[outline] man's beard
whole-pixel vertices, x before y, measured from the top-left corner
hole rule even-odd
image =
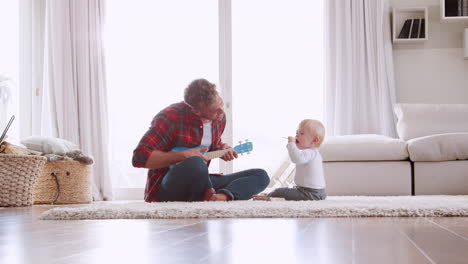
[[[206,119],[212,121],[219,121],[223,120],[225,114],[224,113],[215,118],[208,117],[203,115],[200,116],[201,118]]]

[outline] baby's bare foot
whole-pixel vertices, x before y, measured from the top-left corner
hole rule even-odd
[[[203,200],[206,201],[210,201],[213,196],[215,195],[215,191],[214,188],[211,188],[207,189],[203,197]]]
[[[211,197],[210,201],[226,201],[230,200],[230,197],[223,193],[216,193],[218,194],[213,194]]]

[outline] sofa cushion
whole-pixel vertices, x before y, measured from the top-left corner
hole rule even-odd
[[[362,134],[360,135],[353,135],[341,136],[327,137],[320,148],[320,152],[324,161],[381,161],[404,160],[408,159],[407,143],[401,140],[381,135],[369,134]]]
[[[411,161],[443,161],[464,160],[468,159],[468,133],[447,133],[445,134],[440,134],[416,138],[408,141],[408,150]]]
[[[408,140],[425,136],[437,134],[460,132],[468,132],[468,104],[396,104],[394,110],[398,120],[396,128],[400,139]]]
[[[59,138],[50,137],[44,136],[31,136],[21,140],[21,143],[27,147],[28,149],[40,152],[44,154],[52,154],[65,155],[65,153],[70,152],[75,150],[79,150],[79,146],[72,142]]]

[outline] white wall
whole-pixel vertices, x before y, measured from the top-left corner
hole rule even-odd
[[[468,103],[468,60],[464,60],[463,55],[463,44],[462,40],[464,28],[468,28],[468,22],[440,22],[440,4],[439,0],[390,0],[391,7],[412,6],[424,6],[428,7],[429,13],[429,32],[427,42],[416,44],[393,44],[395,74],[396,82],[397,102],[412,103]]]

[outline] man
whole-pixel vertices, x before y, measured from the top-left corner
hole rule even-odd
[[[214,201],[247,200],[264,190],[269,183],[269,177],[263,169],[252,169],[226,175],[209,175],[208,170],[209,161],[204,157],[203,152],[231,148],[220,140],[226,124],[225,114],[223,108],[224,104],[216,89],[215,85],[204,79],[198,79],[191,82],[184,92],[184,101],[170,105],[158,113],[154,118],[149,129],[145,134],[134,151],[132,163],[136,167],[149,168],[144,200],[148,202],[163,201],[196,201],[205,200]],[[237,158],[237,153],[231,149],[221,158],[227,162]],[[187,147],[192,149],[180,151],[170,151],[176,147]],[[202,145],[203,148],[194,148]]]

